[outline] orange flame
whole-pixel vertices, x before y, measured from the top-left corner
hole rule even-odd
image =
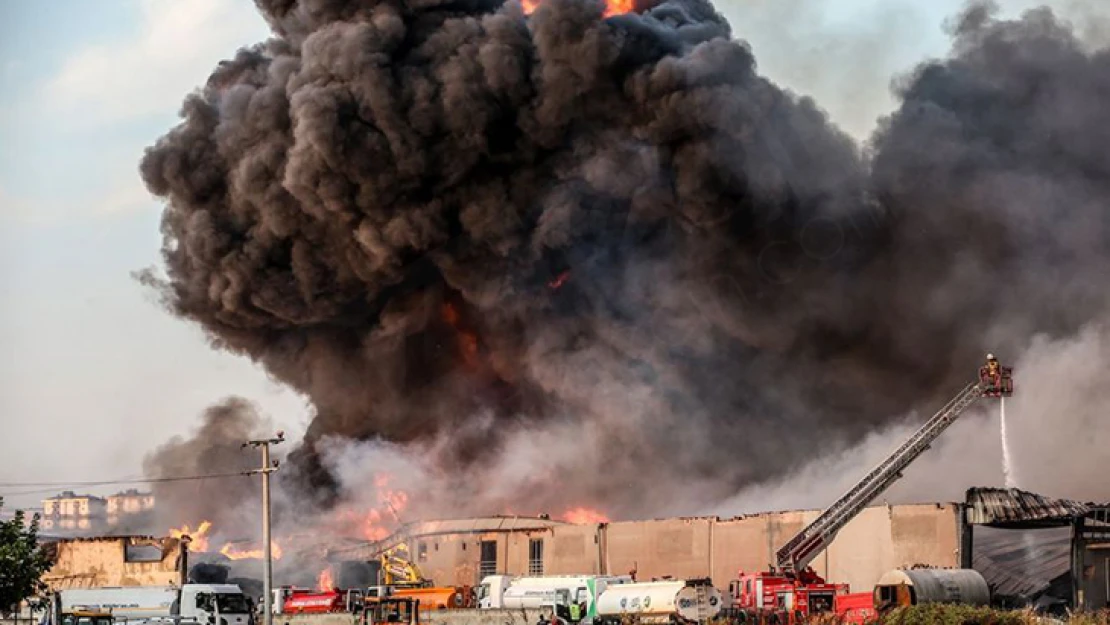
[[[634,0],[607,0],[607,8],[604,15],[606,17],[633,12],[635,9],[635,5]]]
[[[357,536],[370,541],[379,541],[391,536],[402,522],[401,515],[405,510],[409,502],[409,494],[401,490],[396,490],[389,487],[393,476],[380,472],[374,479],[374,505],[370,508],[349,507],[338,512],[334,519],[336,526],[335,531],[352,537]]]
[[[476,335],[472,332],[460,325],[460,314],[458,310],[452,302],[445,302],[442,311],[442,316],[443,320],[455,329],[458,334],[458,340],[465,363],[472,368],[476,366],[478,361],[478,340]]]
[[[196,552],[206,552],[208,549],[208,540],[207,535],[212,525],[210,521],[202,521],[195,530],[191,530],[188,524],[184,525],[180,528],[170,528],[169,533],[171,538],[181,539],[187,536],[191,539],[189,550]]]
[[[606,0],[606,9],[603,15],[605,17],[633,12],[635,8],[634,0]],[[541,2],[541,0],[521,0],[524,14],[529,15],[535,11]]]
[[[232,543],[227,543],[220,549],[219,553],[232,560],[253,559],[263,559],[265,555],[262,548],[247,550],[241,550],[234,547]],[[283,553],[281,548],[277,541],[271,540],[271,554],[273,559],[280,559]]]
[[[317,589],[321,592],[327,592],[331,591],[335,588],[330,568],[328,567],[322,570],[318,576],[317,581]]]
[[[597,510],[584,507],[576,507],[566,511],[563,515],[564,520],[570,523],[579,524],[608,523],[609,519],[605,514]]]
[[[549,288],[556,290],[563,286],[570,277],[570,271],[563,271],[553,280],[548,283]]]

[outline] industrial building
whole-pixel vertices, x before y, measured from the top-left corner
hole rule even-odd
[[[967,491],[962,566],[979,570],[993,584],[995,595],[1023,602],[1029,601],[1046,606],[1054,603],[1091,609],[1110,608],[1110,504],[1095,504],[1050,498],[1016,489],[974,488]],[[978,546],[980,527],[996,529],[983,547]],[[1005,534],[1022,532],[1019,538],[1006,540]]]
[[[403,542],[424,576],[441,585],[475,585],[484,575],[634,574],[637,579],[710,577],[722,590],[743,571],[766,570],[781,545],[819,515],[819,511],[794,511],[757,514],[728,519],[709,517],[573,524],[547,518],[499,517],[412,522],[381,542],[352,544],[346,540],[318,536],[289,551],[302,551],[306,562],[325,554],[332,563],[375,561],[384,551]],[[830,546],[811,565],[824,578],[850,584],[853,590],[869,590],[889,570],[919,566],[976,568],[986,577],[997,597],[1049,605],[1054,601],[1096,610],[1110,603],[1110,507],[1045,497],[1014,489],[974,488],[963,503],[888,505],[866,508],[842,529]],[[128,537],[62,539],[51,543],[56,563],[44,580],[53,588],[177,583],[181,577],[181,547],[176,538]],[[1037,530],[1036,543],[1007,530]]]
[[[703,517],[572,525],[548,519],[501,517],[412,523],[392,538],[372,546],[335,553],[333,557],[345,559],[372,559],[382,549],[404,541],[422,572],[437,584],[474,585],[482,576],[495,573],[525,575],[591,574],[626,574],[634,571],[637,579],[711,577],[716,585],[724,587],[741,571],[763,570],[775,561],[775,549],[819,515],[819,511],[796,511],[752,515],[730,519]],[[890,569],[924,564],[941,567],[958,567],[961,557],[962,506],[958,504],[917,504],[867,508],[847,525],[830,547],[811,565],[819,574],[861,588],[870,588]]]
[[[889,505],[866,508],[846,526],[811,566],[824,578],[847,583],[855,590],[870,590],[887,571],[918,566],[975,568],[984,574],[999,597],[1017,603],[1058,601],[1088,608],[1106,608],[1110,593],[1110,507],[1053,499],[1014,489],[972,488],[964,503]],[[777,548],[821,513],[813,510],[757,514],[729,519],[710,517],[618,522],[574,525],[544,518],[495,517],[410,523],[386,540],[370,545],[333,551],[333,559],[372,560],[385,549],[404,542],[424,575],[442,585],[472,585],[488,574],[538,575],[635,573],[638,579],[709,577],[723,589],[743,571],[764,570],[774,562]],[[994,531],[1001,529],[1046,529],[1033,550],[1028,537]]]

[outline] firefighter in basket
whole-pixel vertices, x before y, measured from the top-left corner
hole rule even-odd
[[[1010,396],[1012,392],[1011,368],[1001,366],[997,358],[989,352],[986,358],[986,364],[980,368],[980,382],[984,390],[984,395],[990,397]]]

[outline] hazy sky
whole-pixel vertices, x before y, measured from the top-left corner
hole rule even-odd
[[[210,350],[201,331],[163,313],[129,274],[159,261],[159,205],[146,194],[136,170],[142,149],[173,124],[182,95],[205,80],[211,68],[241,45],[259,41],[268,33],[251,0],[0,0],[0,346],[0,407],[4,428],[0,441],[0,494],[16,505],[32,505],[55,488],[10,486],[17,482],[75,482],[140,475],[143,454],[172,435],[189,433],[204,407],[232,393],[255,401],[279,426],[297,434],[308,420],[302,399],[276,385],[247,360]],[[928,56],[944,55],[947,45],[942,22],[961,7],[963,0],[933,0],[926,9],[918,0],[722,0],[717,6],[732,22],[735,35],[751,43],[763,73],[797,92],[811,95],[847,130],[861,138],[891,106],[890,79]],[[1009,15],[1031,6],[1048,4],[1066,15],[1083,16],[1083,4],[1068,0],[1045,2],[1001,1]]]

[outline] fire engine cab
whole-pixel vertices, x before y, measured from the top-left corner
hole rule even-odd
[[[829,584],[811,568],[807,568],[794,575],[776,571],[747,573],[740,572],[739,579],[732,583],[733,611],[742,621],[782,625],[790,625],[803,622],[810,617],[833,612],[837,595],[845,595],[850,591],[847,584]]]

